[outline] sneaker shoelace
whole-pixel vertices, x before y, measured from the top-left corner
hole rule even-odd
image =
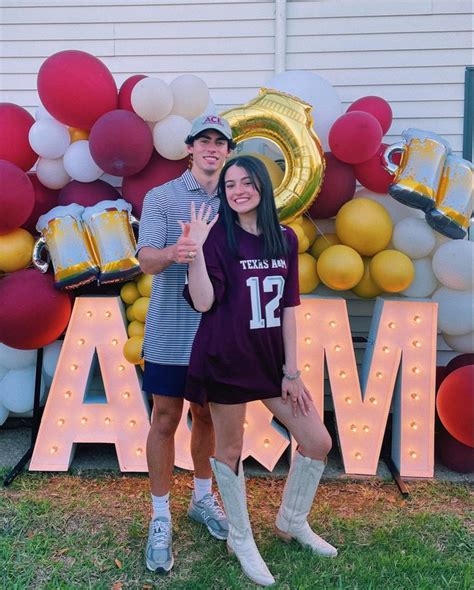
[[[219,520],[222,520],[226,518],[226,515],[219,503],[215,494],[211,495],[209,494],[204,497],[201,501],[201,503],[209,507],[214,516]]]
[[[155,548],[166,548],[169,544],[169,540],[171,533],[171,523],[167,523],[162,521],[159,521],[155,523],[154,522],[153,527],[152,535],[153,543]]]

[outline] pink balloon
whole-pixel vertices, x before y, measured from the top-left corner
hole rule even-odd
[[[366,161],[374,155],[380,147],[383,135],[381,126],[377,119],[368,113],[360,111],[352,111],[341,116],[334,122],[330,130],[328,139],[331,151],[335,157],[344,162],[351,164],[355,164]]]
[[[48,188],[41,184],[35,173],[29,173],[28,176],[32,183],[34,191],[34,206],[32,211],[26,222],[21,226],[32,234],[37,233],[36,228],[36,224],[39,217],[51,209],[55,207],[58,203],[59,190]]]
[[[382,156],[388,144],[382,143],[375,155],[366,161],[354,165],[354,169],[357,180],[366,188],[376,193],[387,194],[388,192],[389,185],[393,183],[394,176],[385,170],[382,164]],[[393,161],[398,164],[400,160],[400,153],[394,154]]]
[[[19,227],[28,220],[34,206],[34,190],[30,179],[26,173],[17,166],[5,160],[0,160],[0,234],[5,234]]]
[[[83,51],[73,50],[65,50],[51,56],[41,65],[38,75],[38,91],[42,102],[47,111],[58,120],[66,125],[83,129],[90,129],[98,118],[102,115],[117,108],[118,94],[114,79],[107,67],[96,57]]]
[[[180,160],[169,160],[161,156],[154,150],[150,161],[142,171],[135,175],[124,178],[122,189],[122,195],[125,200],[132,204],[134,215],[140,218],[145,195],[150,189],[165,183],[181,175],[188,167],[189,160],[188,157]]]
[[[359,99],[350,105],[346,112],[361,111],[368,113],[375,117],[381,125],[383,134],[385,135],[391,126],[393,116],[391,107],[385,99],[377,96],[367,96]]]
[[[352,166],[340,161],[330,152],[325,152],[326,168],[323,182],[321,190],[315,201],[308,212],[313,219],[327,219],[336,215],[342,205],[352,198],[354,194],[356,186],[356,178]]]
[[[89,144],[91,155],[98,166],[109,174],[117,176],[129,176],[137,173],[144,168],[150,159],[153,149],[153,137],[150,129],[146,122],[133,112],[119,109],[105,114],[93,125],[89,138]]]
[[[19,349],[35,349],[46,346],[57,339],[66,328],[71,314],[71,300],[68,294],[55,289],[53,276],[49,274],[43,274],[34,269],[23,269],[8,275],[0,281],[0,300],[2,304],[0,308],[0,341],[8,346]]]
[[[147,76],[139,74],[130,77],[126,80],[124,82],[120,88],[118,96],[118,108],[123,109],[134,112],[131,102],[131,94],[135,85],[142,79],[146,78]]]
[[[26,172],[34,165],[39,156],[34,152],[29,143],[29,131],[35,120],[24,108],[12,103],[0,103],[0,159],[9,161],[17,166]]]
[[[58,199],[58,205],[68,205],[74,203],[81,205],[85,207],[92,206],[103,200],[115,200],[121,198],[120,193],[111,185],[99,179],[90,183],[83,183],[75,180],[70,182],[64,187],[60,191]]]

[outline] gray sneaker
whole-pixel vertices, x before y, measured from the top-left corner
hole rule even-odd
[[[215,494],[206,494],[200,501],[196,501],[193,492],[188,510],[189,517],[196,521],[205,525],[212,536],[220,540],[226,540],[229,532],[229,527],[226,515],[219,503]]]
[[[167,573],[172,569],[174,561],[172,550],[172,525],[170,519],[163,517],[158,517],[151,520],[149,527],[149,533],[146,551],[146,567],[151,571],[161,573]]]

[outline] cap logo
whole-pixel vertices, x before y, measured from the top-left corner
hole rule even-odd
[[[217,124],[222,125],[222,121],[220,117],[213,115],[208,115],[204,121],[204,124],[209,123],[213,124]]]

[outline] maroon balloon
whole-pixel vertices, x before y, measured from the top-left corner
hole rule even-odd
[[[113,186],[99,179],[89,183],[84,183],[73,180],[63,187],[60,191],[57,204],[65,206],[74,203],[81,205],[85,207],[92,206],[103,200],[115,200],[121,198],[120,194]]]
[[[91,54],[76,50],[65,50],[52,55],[44,61],[39,70],[37,83],[39,95],[44,106],[51,115],[66,125],[83,129],[90,129],[100,116],[117,108],[118,100],[118,92],[113,76],[103,62]]]
[[[448,374],[455,370],[461,367],[469,365],[474,365],[474,353],[464,353],[466,354],[461,354],[455,357],[449,361],[446,367]]]
[[[31,181],[27,174],[17,166],[5,160],[0,160],[0,234],[5,234],[19,227],[28,220],[34,206],[34,189]]]
[[[37,233],[36,228],[36,224],[39,217],[51,209],[55,207],[58,203],[59,190],[48,188],[41,184],[35,173],[29,173],[28,176],[32,183],[34,191],[34,206],[32,212],[26,222],[21,226],[32,234]]]
[[[440,386],[436,400],[436,405],[439,417],[443,425],[453,437],[463,444],[474,447],[474,391],[473,387],[474,379],[474,365],[467,365],[456,369],[445,378]]]
[[[128,176],[139,173],[149,161],[153,150],[153,139],[151,131],[147,123],[133,112],[118,109],[105,114],[93,125],[89,138],[89,145],[91,154],[97,165],[107,173],[116,176]]]
[[[38,155],[34,152],[29,143],[29,130],[35,121],[31,114],[21,107],[12,103],[0,103],[0,159],[9,161],[25,171],[30,170],[38,159]]]
[[[474,448],[468,446],[461,443],[448,433],[445,428],[441,426],[440,430],[436,435],[436,450],[439,460],[447,467],[453,471],[461,473],[469,473],[474,471]]]
[[[383,98],[376,96],[367,96],[359,99],[350,105],[346,112],[357,111],[362,111],[370,114],[378,120],[381,126],[383,134],[386,134],[391,125],[393,116],[390,104]]]
[[[436,384],[435,386],[437,392],[443,381],[447,376],[449,372],[446,366],[437,366],[436,369]]]
[[[345,203],[353,197],[356,186],[356,178],[352,166],[337,159],[331,152],[325,153],[326,167],[324,178],[321,190],[315,201],[308,212],[313,219],[326,219],[335,216],[344,203]]]
[[[142,79],[146,78],[147,76],[139,74],[132,76],[126,80],[124,82],[120,88],[118,98],[118,108],[123,109],[134,112],[131,102],[131,94],[135,85]]]
[[[0,341],[8,346],[19,349],[35,349],[46,346],[57,339],[66,328],[71,314],[71,300],[68,294],[54,288],[54,280],[52,274],[43,274],[34,269],[24,269],[13,273],[0,280],[0,300],[2,304],[0,308]]]
[[[151,159],[147,166],[138,174],[124,178],[122,189],[123,198],[133,205],[133,212],[136,217],[140,218],[145,194],[152,188],[165,183],[181,175],[188,167],[189,160],[188,157],[180,160],[169,160],[161,156],[154,150]]]
[[[368,113],[360,111],[353,111],[344,114],[334,122],[329,132],[328,140],[331,151],[335,157],[344,162],[351,164],[356,164],[367,160],[376,154],[380,147],[383,135],[381,125],[375,117]]]
[[[393,183],[394,176],[385,170],[382,163],[382,156],[388,144],[382,143],[376,154],[366,161],[354,165],[354,169],[357,180],[365,187],[373,192],[385,194],[388,193],[389,185]],[[400,161],[400,153],[396,153],[392,159],[397,165]]]

